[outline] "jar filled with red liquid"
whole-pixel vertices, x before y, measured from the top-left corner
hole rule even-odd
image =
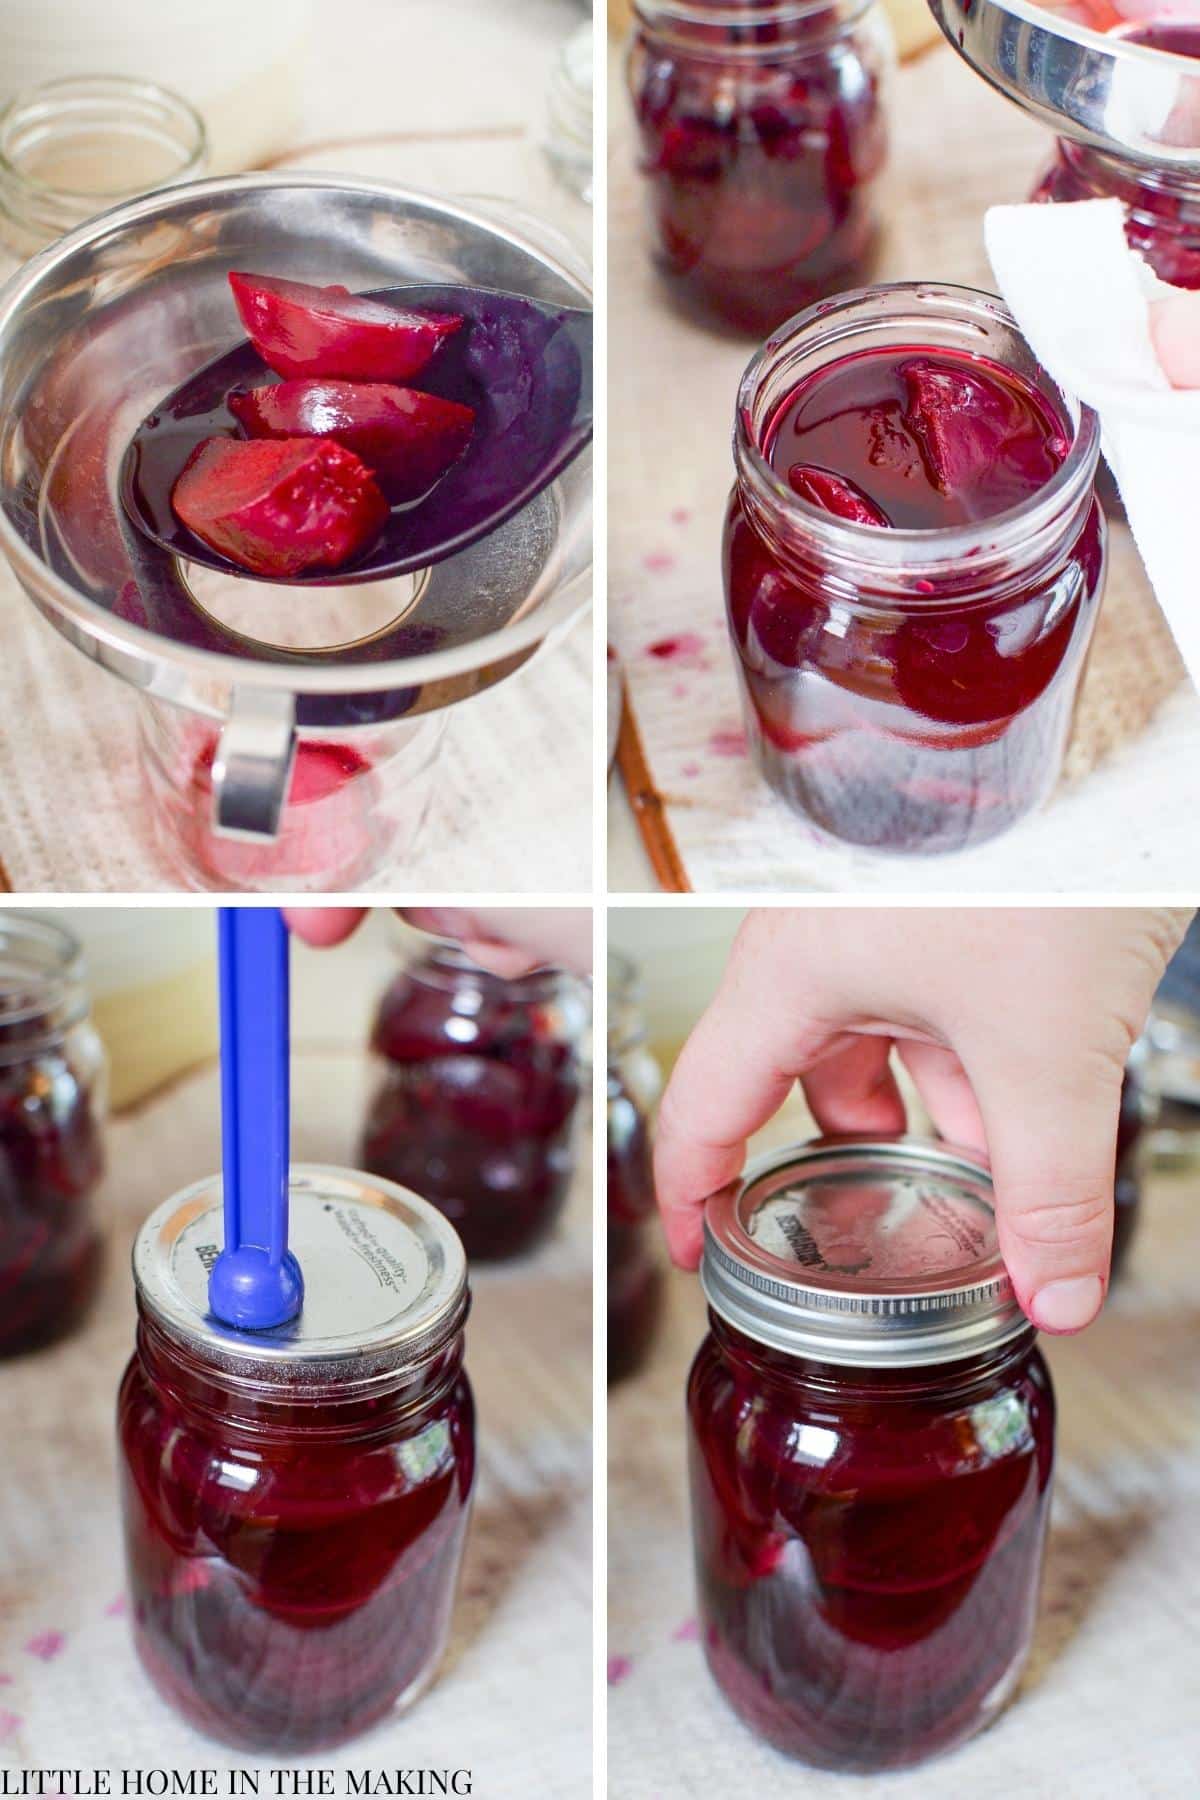
[[[585,1010],[577,984],[557,970],[540,970],[511,981],[483,970],[455,945],[437,942],[417,955],[387,989],[376,1016],[371,1043],[384,1069],[365,1124],[362,1156],[366,1169],[419,1190],[453,1222],[471,1260],[503,1259],[530,1251],[549,1234],[565,1203],[574,1167],[574,1112],[583,1085],[578,1043]]]
[[[835,1138],[766,1156],[708,1205],[701,1277],[710,1308],[710,1332],[692,1365],[687,1398],[695,1557],[704,1648],[714,1679],[743,1721],[772,1745],[809,1763],[844,1772],[912,1766],[954,1747],[988,1724],[1013,1694],[1028,1654],[1036,1614],[1053,1463],[1054,1404],[1049,1375],[1000,1261],[987,1171],[947,1146],[902,1137],[869,1142]]]
[[[865,280],[870,274],[878,235],[876,185],[888,153],[883,89],[893,53],[886,21],[871,0],[636,0],[628,72],[658,265],[680,296],[703,315],[760,336],[814,300]]]
[[[106,1105],[106,1064],[102,1045],[90,1021],[81,947],[67,931],[45,919],[8,912],[0,915],[0,1358],[34,1350],[67,1335],[81,1322],[94,1296],[102,1263],[102,1237],[92,1202],[103,1171],[102,1123]]]
[[[610,950],[608,962],[607,1129],[607,1290],[608,1382],[616,1382],[635,1372],[645,1360],[658,1326],[663,1296],[663,1277],[658,1252],[649,1114],[660,1089],[659,1070],[646,1048],[636,971],[627,959]]]
[[[1100,443],[1097,418],[1061,394],[1035,360],[1001,301],[970,289],[898,283],[852,295],[796,318],[752,359],[740,386],[734,441],[736,476],[723,542],[727,612],[751,753],[768,784],[824,839],[883,851],[922,854],[965,849],[997,836],[1046,799],[1057,780],[1104,582],[1106,526],[1092,489]]]
[[[333,1169],[297,1167],[290,1183],[290,1242],[307,1277],[303,1310],[292,1323],[260,1334],[227,1330],[208,1312],[207,1276],[223,1242],[220,1181],[206,1180],[163,1204],[140,1229],[133,1253],[138,1306],[137,1346],[120,1388],[118,1424],[130,1608],[138,1657],[161,1696],[197,1728],[243,1749],[295,1755],[340,1743],[417,1698],[432,1681],[445,1648],[469,1513],[475,1459],[473,1398],[461,1361],[468,1299],[463,1247],[437,1210],[402,1188]]]

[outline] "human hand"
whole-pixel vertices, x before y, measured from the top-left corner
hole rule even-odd
[[[584,976],[592,968],[592,915],[588,908],[509,908],[475,909],[414,907],[395,909],[411,926],[457,940],[474,961],[498,976],[511,980],[549,962]],[[283,910],[289,929],[306,943],[322,949],[342,942],[352,934],[367,913],[367,908],[290,907]]]
[[[1078,1331],[1098,1313],[1106,1289],[1112,1238],[1116,1132],[1124,1066],[1168,959],[1183,935],[1191,913],[1163,908],[914,909],[846,908],[754,909],[741,927],[718,993],[683,1047],[660,1108],[655,1163],[656,1187],[672,1258],[686,1268],[699,1263],[704,1199],[741,1172],[749,1136],[769,1121],[799,1078],[815,1120],[824,1133],[869,1133],[904,1130],[905,1110],[888,1056],[895,1047],[943,1138],[989,1156],[994,1182],[999,1241],[1018,1299],[1032,1321],[1048,1331]]]

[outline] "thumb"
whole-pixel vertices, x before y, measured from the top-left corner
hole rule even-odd
[[[971,1078],[985,1124],[993,1178],[1000,1247],[1020,1304],[1034,1324],[1049,1332],[1071,1333],[1087,1326],[1100,1310],[1107,1288],[1112,1243],[1116,1139],[1123,1066],[1109,1056],[1094,1050],[1032,1072],[1029,1067],[987,1067]]]

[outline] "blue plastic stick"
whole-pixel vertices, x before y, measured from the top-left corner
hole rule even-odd
[[[287,1249],[290,1134],[289,1053],[289,972],[287,931],[278,908],[225,907],[219,913],[222,1112],[225,1244],[209,1275],[209,1301],[212,1312],[225,1324],[244,1330],[264,1330],[286,1322],[300,1312],[304,1283],[297,1260]]]

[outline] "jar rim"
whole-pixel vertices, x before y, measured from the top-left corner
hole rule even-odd
[[[403,974],[421,981],[429,963],[439,973],[465,975],[482,983],[514,991],[517,999],[535,1000],[548,997],[557,992],[563,982],[569,978],[564,970],[553,964],[542,964],[518,976],[508,977],[497,974],[474,960],[456,939],[442,936],[414,927],[407,927],[419,940],[411,950],[408,942],[402,941],[400,947],[404,963]]]
[[[713,1311],[744,1334],[770,1347],[821,1362],[862,1367],[911,1367],[946,1363],[995,1349],[1033,1328],[1017,1301],[996,1240],[991,1174],[979,1154],[935,1140],[896,1133],[869,1138],[830,1135],[763,1154],[706,1204],[700,1284]],[[840,1209],[833,1240],[843,1257],[850,1253],[859,1260],[830,1265],[822,1250],[820,1203],[833,1195],[864,1203],[864,1228],[856,1239],[849,1230],[853,1216]],[[805,1213],[805,1184],[821,1195],[815,1210]],[[901,1266],[907,1254],[915,1265],[903,1274],[873,1272]],[[760,1229],[764,1209],[777,1202],[767,1230]],[[771,1247],[773,1236],[782,1236],[787,1254]],[[905,1213],[916,1228],[904,1238]]]
[[[176,184],[202,173],[209,151],[207,130],[199,113],[181,94],[149,79],[118,74],[75,74],[55,78],[20,90],[0,110],[0,181],[35,205],[42,204],[69,209],[74,224],[82,208],[84,220],[110,207],[140,196],[148,189],[141,183],[100,190],[82,190],[36,179],[15,159],[8,145],[9,135],[25,116],[42,108],[87,101],[140,110],[153,105],[160,113],[182,125],[187,135],[179,147],[179,167],[151,185],[154,190]]]
[[[903,575],[908,582],[960,572],[968,555],[981,578],[987,572],[980,541],[990,556],[1021,550],[1031,555],[1090,495],[1100,448],[1100,421],[1093,410],[1060,389],[1046,371],[1041,371],[1065,409],[1074,437],[1066,457],[1047,483],[1017,505],[980,521],[930,528],[880,528],[836,516],[797,495],[758,447],[756,410],[769,377],[804,338],[810,350],[826,343],[845,355],[863,333],[907,323],[919,331],[922,309],[982,337],[989,323],[1025,341],[1012,314],[999,296],[962,285],[920,281],[883,284],[852,290],[803,310],[777,328],[751,358],[738,385],[733,442],[738,485],[749,501],[752,514],[771,508],[798,527],[823,556],[848,558],[884,581]],[[906,586],[904,604],[945,605],[945,595],[913,593]]]

